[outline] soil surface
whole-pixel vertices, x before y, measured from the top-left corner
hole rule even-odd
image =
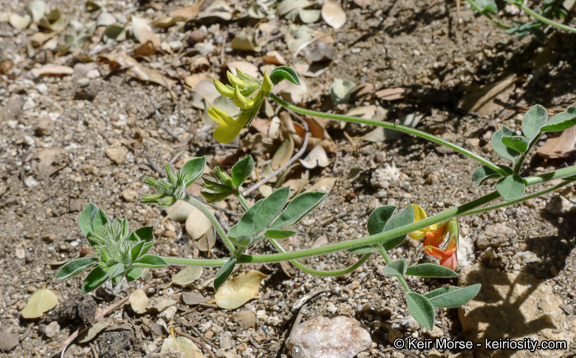
[[[234,18],[187,24],[182,30],[153,28],[163,42],[180,42],[138,58],[139,63],[156,71],[175,83],[171,89],[135,78],[128,70],[112,69],[101,56],[116,50],[130,54],[141,45],[133,37],[104,44],[99,29],[83,48],[67,53],[56,49],[37,48],[33,57],[26,52],[30,36],[38,32],[36,23],[22,31],[0,21],[0,61],[4,66],[0,79],[0,218],[0,330],[18,335],[18,344],[0,357],[55,357],[70,334],[92,321],[94,316],[147,282],[143,280],[95,291],[93,303],[80,298],[84,275],[62,282],[54,280],[60,266],[68,260],[92,254],[78,227],[78,214],[91,201],[112,217],[127,218],[132,229],[152,225],[156,237],[152,253],[168,256],[215,258],[227,256],[226,247],[219,241],[207,252],[200,241],[191,240],[182,223],[162,220],[166,214],[157,206],[138,203],[139,195],[152,192],[141,183],[145,176],[162,177],[158,170],[167,162],[180,166],[184,159],[206,155],[210,168],[219,163],[228,171],[237,158],[252,154],[261,173],[281,142],[251,127],[230,145],[221,145],[212,138],[212,127],[202,122],[203,110],[193,107],[194,93],[183,80],[194,73],[204,73],[225,80],[226,63],[244,61],[260,66],[267,51],[278,51],[291,66],[294,53],[288,49],[283,32],[297,22],[281,17],[259,20],[247,18],[249,1],[229,1]],[[310,92],[299,106],[338,113],[373,104],[385,109],[385,120],[393,122],[409,114],[423,115],[417,128],[460,145],[495,162],[502,162],[491,150],[490,135],[502,125],[520,131],[522,114],[531,106],[539,103],[555,114],[576,102],[576,84],[574,35],[551,31],[544,46],[531,37],[513,37],[463,6],[458,15],[455,2],[409,0],[389,1],[373,0],[364,9],[351,1],[339,2],[348,17],[341,29],[334,29],[321,20],[307,26],[333,37],[334,57],[320,66],[328,69],[319,76],[305,78]],[[345,315],[354,318],[370,333],[373,345],[359,357],[427,357],[427,352],[394,349],[392,336],[431,338],[431,333],[414,322],[407,309],[404,290],[397,280],[383,275],[384,259],[376,254],[355,272],[338,278],[316,278],[287,265],[272,264],[238,267],[235,274],[254,268],[265,274],[258,298],[231,312],[208,303],[214,296],[212,281],[216,270],[207,268],[191,288],[169,285],[178,266],[153,271],[147,276],[149,298],[175,299],[177,310],[171,318],[154,313],[137,315],[125,304],[108,317],[109,328],[87,344],[71,343],[63,357],[144,357],[158,352],[171,327],[196,337],[206,357],[205,345],[219,357],[290,357],[285,343],[295,323],[319,316]],[[367,236],[366,221],[371,211],[384,204],[402,208],[417,202],[430,215],[470,201],[492,191],[491,185],[476,187],[470,182],[477,163],[456,153],[412,136],[372,143],[361,138],[374,128],[332,122],[324,124],[336,150],[328,153],[329,166],[310,170],[308,188],[324,178],[337,179],[327,199],[298,225],[299,234],[285,241],[287,251]],[[575,304],[576,226],[573,214],[555,215],[544,209],[555,193],[504,209],[460,219],[461,234],[473,246],[467,266],[478,262],[503,271],[526,271],[552,286],[570,318]],[[194,3],[182,0],[126,2],[105,0],[98,2],[121,23],[132,14],[154,20]],[[61,299],[53,314],[34,320],[22,319],[20,314],[31,294],[45,286]],[[256,28],[261,21],[275,25],[260,52],[235,51],[229,45],[240,30]],[[504,93],[482,110],[471,111],[463,105],[475,88],[501,82],[511,75],[515,77]],[[373,85],[367,96],[353,96],[347,104],[333,105],[328,90],[334,78]],[[464,339],[457,309],[437,310],[436,326],[447,339]],[[574,155],[557,160],[529,156],[525,173],[531,176],[574,164]],[[100,10],[88,11],[81,2],[47,1],[49,10],[58,9],[67,16],[76,12],[80,22],[94,21]],[[342,252],[303,260],[316,269],[336,269],[355,262],[350,253]],[[394,258],[406,257],[410,264],[436,261],[424,254],[421,244],[408,240],[389,254]],[[418,292],[426,292],[458,280],[409,278],[408,285]],[[238,220],[239,204],[231,198],[220,205],[218,217],[229,227]],[[33,72],[49,63],[75,68],[74,74],[38,76]],[[478,237],[492,229],[497,238],[503,226],[507,234],[488,248],[477,246]],[[26,14],[21,1],[2,0],[0,13]],[[75,64],[93,62],[98,76],[80,79]],[[181,300],[182,293],[195,291],[205,298],[205,303],[188,305]],[[405,90],[398,99],[381,98],[373,92],[397,87]],[[188,38],[195,29],[207,34],[200,47]],[[299,165],[286,178],[299,179],[306,169]],[[259,243],[254,253],[274,252],[272,247]],[[502,9],[504,20],[526,19]],[[383,168],[396,168],[392,179],[381,173]],[[536,260],[528,260],[518,252],[534,252]],[[246,323],[237,312],[243,312],[257,323]],[[454,356],[473,356],[473,352],[453,351]],[[256,190],[248,199],[260,199],[263,194]],[[574,342],[564,356],[576,354]],[[482,260],[481,254],[491,249],[491,258]],[[568,190],[561,193],[569,199],[575,196]],[[61,307],[77,307],[73,314]],[[261,124],[271,120],[262,113]],[[66,30],[55,37],[62,42]],[[245,187],[258,181],[254,176]]]

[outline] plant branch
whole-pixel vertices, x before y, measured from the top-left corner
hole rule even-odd
[[[508,3],[516,6],[537,20],[541,22],[546,24],[571,33],[576,33],[576,28],[571,27],[554,21],[547,18],[537,13],[526,6],[522,2],[511,0],[504,0]]]
[[[393,130],[398,131],[417,136],[432,142],[443,145],[473,159],[490,168],[504,176],[506,175],[505,171],[496,165],[484,158],[456,145],[428,133],[408,127],[385,122],[381,122],[367,119],[347,116],[334,114],[330,114],[303,109],[287,102],[273,94],[269,96],[278,104],[299,114],[307,115],[354,123],[359,123],[383,127]]]
[[[229,239],[226,233],[219,222],[211,212],[199,201],[191,196],[187,194],[183,200],[191,204],[197,208],[210,220],[212,224],[216,229],[218,233],[232,254],[236,254],[236,249],[232,243]]]
[[[381,254],[383,257],[387,265],[390,265],[392,262],[383,246],[381,245],[377,245]],[[398,279],[404,288],[407,293],[411,291],[407,284],[407,283],[403,277],[397,276]]]
[[[468,3],[478,12],[490,20],[497,26],[503,29],[507,30],[512,28],[502,23],[491,15],[484,9],[479,6],[474,0],[467,0]]]

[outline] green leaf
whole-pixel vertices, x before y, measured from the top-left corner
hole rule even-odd
[[[565,112],[557,114],[549,119],[546,125],[541,128],[542,132],[562,131],[571,127],[576,124],[576,107],[569,107]]]
[[[205,156],[201,156],[203,157],[196,158],[188,161],[184,164],[180,170],[183,175],[185,185],[187,187],[197,180],[203,173],[205,169],[206,165],[206,160]]]
[[[501,177],[502,177],[502,175],[487,166],[481,166],[473,173],[472,178],[473,182],[475,186],[479,186],[486,182],[487,180],[494,179]]]
[[[502,143],[509,148],[521,153],[525,153],[527,150],[529,146],[529,140],[526,138],[522,136],[503,136],[502,139]]]
[[[254,162],[253,158],[249,155],[236,163],[233,167],[231,171],[232,180],[235,186],[238,187],[249,177],[254,169]]]
[[[59,280],[67,279],[75,276],[79,274],[88,268],[97,264],[98,260],[97,258],[82,258],[74,260],[67,263],[61,268],[56,276],[56,279]]]
[[[293,225],[302,219],[307,214],[322,202],[327,197],[328,193],[316,192],[309,192],[300,195],[290,202],[282,213],[278,218],[271,226],[271,228],[276,229],[282,228]]]
[[[383,274],[387,276],[402,276],[402,277],[406,274],[407,268],[407,263],[406,259],[400,259],[398,260],[393,262],[388,265],[384,268]]]
[[[496,14],[498,11],[498,9],[495,0],[474,0],[475,2],[479,7],[485,11],[489,11]]]
[[[477,295],[481,287],[480,283],[470,286],[461,288],[455,287],[443,287],[430,292],[425,295],[435,307],[440,307],[451,308],[458,307],[467,303]]]
[[[367,223],[367,228],[370,235],[374,235],[383,232],[385,226],[389,219],[393,216],[396,206],[381,206],[373,211],[370,216]]]
[[[219,270],[216,274],[215,278],[214,279],[214,287],[215,291],[219,291],[218,290],[226,281],[231,274],[236,264],[236,259],[235,257],[231,257]]]
[[[46,8],[46,5],[44,1],[40,0],[32,0],[34,1],[30,1],[26,7],[27,12],[28,12],[34,21],[34,22],[38,23],[44,16]]]
[[[147,255],[141,256],[138,260],[133,263],[133,267],[148,268],[160,268],[168,266],[167,262],[162,259],[161,257],[154,255],[149,254]]]
[[[255,234],[254,225],[254,217],[257,211],[262,203],[262,201],[258,201],[247,211],[246,211],[237,224],[229,229],[228,236],[232,238],[238,238],[242,236],[252,236]]]
[[[256,241],[256,237],[252,236],[241,236],[236,238],[234,237],[230,237],[231,242],[240,248],[245,248],[249,247]]]
[[[86,278],[82,290],[82,294],[85,294],[94,290],[104,283],[108,277],[105,271],[101,268],[97,266]]]
[[[282,210],[286,204],[289,197],[290,191],[290,187],[284,187],[275,191],[269,196],[261,201],[262,203],[256,212],[254,219],[254,229],[256,233],[258,233],[270,225]]]
[[[225,187],[231,190],[234,186],[232,178],[219,166],[217,164],[214,168],[214,174],[219,181]]]
[[[500,179],[496,185],[496,188],[498,192],[503,198],[506,201],[514,200],[523,196],[525,192],[525,188],[526,186],[524,181],[519,175],[515,174],[516,175],[511,175],[504,178]]]
[[[452,270],[446,267],[434,264],[424,263],[426,264],[421,264],[408,267],[406,271],[406,275],[416,276],[423,277],[435,277],[439,278],[446,277],[458,277],[458,274]]]
[[[407,301],[407,305],[410,313],[415,320],[427,329],[432,330],[434,326],[435,314],[433,305],[428,298],[422,295],[415,292],[409,292],[406,297]]]
[[[415,215],[414,210],[412,205],[408,205],[407,207],[391,217],[387,222],[384,227],[384,232],[390,231],[413,223]],[[382,246],[387,250],[391,250],[401,244],[405,240],[406,235],[401,235],[382,242]]]
[[[107,270],[107,273],[108,277],[113,278],[114,278],[123,274],[125,270],[125,265],[121,263],[119,263],[111,267]]]
[[[140,239],[146,242],[152,242],[153,240],[153,227],[142,227],[134,232]]]
[[[265,232],[265,236],[271,238],[280,239],[288,237],[293,235],[297,233],[297,230],[293,230],[283,229],[285,230],[279,229],[270,229]]]
[[[506,146],[502,141],[502,136],[515,136],[516,134],[514,131],[506,127],[502,127],[500,130],[496,131],[492,137],[491,141],[494,151],[498,154],[503,158],[513,162],[519,157],[521,153],[517,151]]]
[[[218,202],[225,199],[232,194],[232,193],[231,189],[225,192],[218,192],[202,190],[201,195],[210,203]]]
[[[299,77],[295,71],[289,67],[281,66],[276,68],[271,72],[270,77],[271,81],[276,85],[283,80],[287,80],[296,85],[300,85]]]
[[[126,272],[126,277],[128,282],[131,282],[139,278],[142,272],[141,268],[138,268],[136,267],[131,269]]]
[[[547,111],[543,106],[539,105],[535,105],[528,110],[525,114],[523,118],[522,125],[522,130],[525,136],[531,141],[539,134],[541,129],[546,123],[548,119],[548,115]]]
[[[89,203],[85,208],[80,215],[79,220],[79,226],[84,236],[88,238],[94,234],[99,232],[103,228],[105,224],[109,223],[109,220],[105,213],[95,205],[93,203]],[[91,245],[94,242],[90,241]]]
[[[147,242],[141,241],[134,246],[131,251],[131,256],[132,262],[133,262],[137,261],[139,257],[143,255],[144,254],[141,254],[143,248],[146,243]]]
[[[105,30],[103,36],[103,40],[106,44],[112,41],[117,41],[119,42],[125,40],[126,36],[126,31],[124,27],[119,25],[113,24],[114,25],[109,25]]]

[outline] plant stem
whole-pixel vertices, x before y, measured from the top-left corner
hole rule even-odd
[[[519,203],[528,199],[550,192],[566,185],[576,180],[575,176],[558,185],[523,197],[515,200],[478,209],[477,208],[499,198],[499,194],[495,191],[473,201],[443,212],[436,215],[399,228],[378,234],[362,238],[328,245],[321,247],[277,254],[257,255],[243,255],[238,258],[237,263],[266,263],[299,259],[367,245],[381,244],[394,238],[449,219],[453,217],[461,217],[479,213]],[[576,165],[553,172],[531,177],[525,179],[526,185],[530,186],[554,180],[576,175]],[[209,260],[163,257],[169,264],[178,265],[205,266],[222,266],[228,259],[215,259]]]
[[[210,220],[212,224],[216,229],[219,235],[233,255],[236,253],[236,249],[232,243],[229,239],[226,233],[218,221],[212,213],[202,203],[191,196],[187,194],[183,200],[191,204],[198,209]]]
[[[249,204],[246,200],[244,196],[240,193],[240,189],[238,189],[238,190],[235,194],[235,195],[240,202],[241,204],[245,210],[245,211],[249,210],[250,206]]]
[[[542,132],[539,132],[530,142],[525,152],[521,154],[521,155],[515,165],[513,170],[514,174],[519,174],[519,173],[528,153],[535,143],[538,141],[542,134]]]
[[[522,2],[511,0],[504,0],[508,3],[516,6],[537,20],[541,22],[546,24],[571,33],[576,33],[576,28],[571,27],[554,21],[547,18],[537,13],[526,6]]]
[[[477,11],[484,16],[490,20],[499,27],[506,30],[510,29],[510,27],[506,25],[505,25],[493,17],[484,9],[479,6],[475,1],[471,0],[467,0],[468,3]]]
[[[346,274],[352,272],[362,265],[373,253],[368,253],[363,255],[358,261],[352,265],[346,268],[340,270],[330,271],[323,271],[312,269],[307,266],[296,260],[290,260],[289,262],[305,272],[313,275],[325,277],[338,276]],[[286,253],[285,249],[278,243],[275,239],[269,238],[270,242],[273,244],[276,249],[282,253]]]
[[[505,171],[496,165],[486,159],[456,145],[430,134],[408,127],[385,122],[381,122],[377,121],[360,118],[341,115],[318,112],[301,108],[286,102],[277,96],[271,93],[270,96],[275,102],[284,107],[297,113],[301,114],[336,120],[339,120],[354,123],[359,123],[378,126],[402,132],[420,137],[432,142],[443,145],[473,159],[490,168],[504,176],[506,175]]]
[[[383,246],[381,245],[377,245],[387,265],[390,265],[391,263],[392,262]],[[408,287],[407,283],[403,277],[399,277],[398,275],[398,279],[403,286],[406,292],[411,292],[410,288]]]

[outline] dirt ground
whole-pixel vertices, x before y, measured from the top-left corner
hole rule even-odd
[[[202,123],[202,110],[192,106],[194,93],[184,86],[184,77],[204,71],[224,79],[227,62],[246,61],[261,66],[265,52],[276,50],[290,63],[294,54],[288,49],[283,33],[292,22],[282,17],[261,20],[245,19],[250,3],[242,0],[228,2],[235,11],[233,20],[187,26],[182,33],[155,28],[161,39],[183,42],[182,49],[154,53],[138,60],[176,82],[170,92],[163,86],[135,79],[126,71],[112,70],[104,60],[94,67],[100,75],[83,82],[75,75],[35,77],[32,70],[51,63],[73,67],[78,63],[96,61],[98,56],[118,49],[130,54],[138,45],[133,38],[103,45],[96,40],[71,53],[37,49],[34,57],[28,57],[26,46],[35,29],[18,30],[0,21],[0,62],[9,61],[12,68],[0,76],[0,232],[0,330],[18,334],[18,345],[0,357],[56,357],[63,343],[83,322],[64,320],[55,332],[49,329],[50,320],[60,320],[64,314],[35,320],[21,319],[20,312],[33,292],[45,286],[59,295],[60,305],[79,303],[83,276],[62,282],[54,280],[59,267],[89,247],[77,225],[79,212],[91,201],[112,217],[128,218],[132,230],[147,225],[155,228],[154,254],[190,257],[225,257],[227,250],[219,241],[208,253],[186,234],[183,224],[165,220],[160,207],[138,203],[138,195],[151,192],[140,183],[145,176],[161,177],[153,167],[205,154],[211,167],[220,162],[229,171],[233,159],[252,153],[261,171],[281,143],[271,138],[262,145],[254,145],[255,127],[242,134],[242,140],[221,146],[212,137],[212,128]],[[519,130],[523,113],[537,102],[552,112],[561,112],[576,101],[576,84],[574,35],[552,32],[544,47],[531,37],[513,37],[463,6],[459,18],[453,1],[375,0],[363,8],[348,0],[340,3],[348,17],[343,27],[334,30],[321,19],[308,27],[332,35],[335,53],[323,75],[305,79],[312,91],[300,106],[343,113],[353,108],[374,104],[384,108],[389,122],[412,113],[424,114],[417,128],[435,134],[497,162],[501,160],[490,151],[489,136],[503,125]],[[135,315],[127,305],[111,313],[108,330],[86,344],[72,343],[64,357],[143,357],[158,352],[169,328],[181,329],[209,346],[219,357],[289,357],[285,342],[296,319],[304,321],[319,316],[347,315],[355,319],[370,333],[373,343],[360,357],[425,357],[427,353],[394,349],[390,339],[394,331],[405,337],[430,337],[430,333],[410,319],[400,283],[382,274],[384,260],[376,255],[355,272],[339,278],[318,278],[275,264],[237,268],[237,272],[253,268],[266,274],[258,297],[232,313],[207,303],[188,305],[181,301],[181,293],[196,291],[209,301],[214,295],[211,281],[216,271],[208,268],[190,289],[170,285],[170,275],[180,269],[175,267],[152,271],[148,297],[178,300],[175,316],[168,318],[157,314]],[[311,169],[308,186],[324,178],[338,179],[328,198],[298,226],[299,234],[288,241],[290,250],[365,236],[368,214],[380,205],[392,204],[401,208],[417,202],[431,215],[489,193],[490,187],[472,187],[471,178],[477,163],[420,139],[407,136],[390,141],[368,142],[360,138],[373,128],[329,122],[326,128],[335,145],[328,167]],[[473,245],[472,265],[484,251],[473,242],[494,223],[514,230],[511,237],[492,249],[496,258],[485,264],[503,271],[526,271],[549,284],[571,314],[576,301],[574,275],[576,264],[574,215],[553,215],[544,209],[553,193],[522,204],[460,220],[462,233]],[[334,78],[372,84],[374,89],[404,88],[403,97],[392,101],[372,95],[335,106],[330,103],[329,87]],[[186,1],[106,1],[99,3],[118,18],[134,14],[155,20],[194,3]],[[516,76],[509,90],[484,115],[471,112],[460,105],[474,86],[486,86],[511,76]],[[241,29],[257,27],[259,20],[277,25],[260,52],[233,51],[229,44]],[[142,280],[96,292],[95,303],[99,312],[146,283]],[[457,309],[438,310],[436,325],[445,338],[464,339]],[[531,156],[526,173],[535,174],[574,164],[574,155],[556,161]],[[354,259],[347,253],[336,253],[304,261],[317,269],[340,268]],[[81,2],[47,1],[48,7],[69,15],[77,10],[82,21],[94,20],[96,13],[87,11]],[[390,253],[395,258],[406,257],[410,263],[428,262],[420,246],[408,241]],[[411,288],[424,292],[458,280],[409,279]],[[206,32],[206,53],[194,52],[187,39],[193,28]],[[380,182],[375,172],[386,165],[395,165],[401,173],[398,179]],[[0,0],[0,13],[24,13],[24,4],[15,0]],[[249,311],[256,323],[242,326],[235,312]],[[238,217],[219,210],[226,225],[232,226]],[[516,253],[532,251],[539,259],[529,263]],[[202,68],[191,69],[199,56],[209,60]],[[231,198],[225,208],[233,211],[239,205]],[[453,356],[473,356],[471,352],[453,351]],[[256,252],[273,251],[271,247],[259,245]],[[296,168],[291,177],[299,179],[303,168]],[[574,342],[564,356],[576,354]],[[304,298],[305,305],[298,310],[294,304]],[[89,300],[84,309],[95,310]],[[262,197],[256,190],[249,199]]]

